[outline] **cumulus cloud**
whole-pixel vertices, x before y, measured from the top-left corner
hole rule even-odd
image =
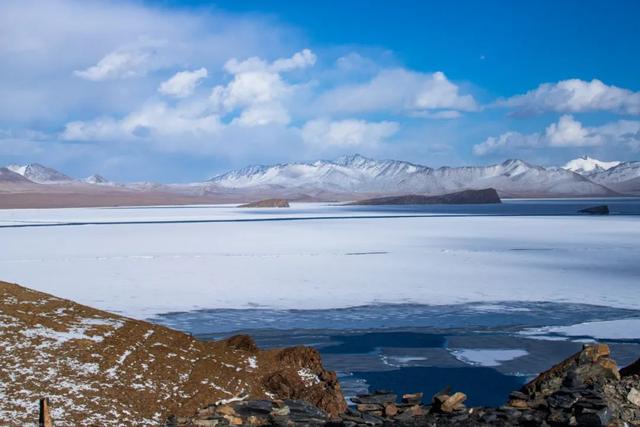
[[[350,119],[337,121],[332,121],[325,119],[315,119],[306,123],[302,129],[302,136],[305,143],[318,146],[329,146],[352,147],[367,145],[375,145],[380,143],[397,132],[399,128],[397,123],[388,121],[376,122],[370,122],[363,120]]]
[[[210,97],[213,107],[223,115],[239,111],[239,115],[234,121],[247,126],[257,126],[271,123],[288,124],[291,120],[285,104],[287,100],[296,90],[296,86],[289,83],[284,80],[281,73],[315,65],[316,57],[309,49],[305,49],[288,58],[277,59],[271,64],[255,56],[242,61],[234,58],[226,62],[224,69],[234,77],[227,85],[219,85],[214,88]]]
[[[495,137],[489,137],[484,142],[474,145],[472,150],[475,155],[482,156],[493,152],[547,147],[574,147],[597,146],[608,144],[624,145],[633,150],[637,150],[640,145],[640,121],[621,120],[594,127],[587,127],[570,115],[562,115],[556,123],[552,123],[541,133],[524,134],[519,132],[510,131]]]
[[[525,115],[536,114],[547,112],[574,113],[594,111],[605,111],[623,114],[640,114],[640,92],[636,92],[606,84],[599,80],[595,79],[588,81],[577,79],[571,79],[552,83],[545,83],[526,93],[498,101],[497,105],[513,108],[517,114]]]
[[[202,79],[207,78],[208,73],[205,67],[192,71],[182,71],[177,73],[167,80],[162,82],[158,90],[161,93],[169,96],[173,96],[179,98],[184,98],[192,95],[196,87]]]
[[[206,111],[199,108],[173,107],[163,102],[152,102],[118,120],[108,117],[87,121],[76,121],[68,123],[61,135],[61,139],[76,141],[106,141],[144,139],[169,136],[192,137],[208,136],[220,130],[222,126],[218,115]]]
[[[82,70],[78,70],[74,71],[74,75],[84,79],[96,82],[113,79],[139,77],[143,76],[154,67],[154,63],[153,58],[156,53],[155,49],[163,45],[165,42],[149,40],[121,47],[107,54],[94,65]]]
[[[324,111],[339,113],[368,113],[390,111],[415,115],[422,113],[432,114],[437,111],[448,111],[444,114],[451,118],[452,112],[469,111],[476,111],[480,108],[473,96],[469,94],[461,94],[459,87],[448,79],[443,72],[427,73],[421,73],[399,68],[382,70],[368,82],[341,86],[334,89],[322,95],[318,102],[318,108]]]
[[[208,74],[205,68],[180,72],[161,84],[158,90],[164,94],[183,99],[176,104],[151,99],[142,106],[119,119],[107,116],[85,121],[73,121],[66,124],[59,138],[71,141],[147,141],[154,144],[179,149],[187,149],[194,146],[180,140],[191,138],[204,142],[208,138],[214,139],[230,128],[276,125],[285,126],[291,121],[285,104],[286,100],[297,88],[283,79],[281,73],[311,66],[315,63],[315,55],[307,48],[289,57],[278,59],[270,63],[257,57],[252,57],[242,61],[233,58],[225,63],[224,69],[234,77],[228,84],[215,86],[209,98],[191,97],[196,86]]]

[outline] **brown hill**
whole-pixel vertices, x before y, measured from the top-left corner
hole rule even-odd
[[[357,201],[349,204],[352,205],[408,205],[431,204],[488,204],[501,203],[501,200],[496,190],[492,188],[487,189],[473,190],[466,190],[458,192],[435,196],[413,195],[392,196],[368,199]]]
[[[134,320],[88,307],[9,283],[0,282],[0,421],[18,425],[37,421],[38,399],[45,396],[50,399],[53,417],[58,425],[157,425],[171,414],[190,415],[198,408],[213,402],[271,398],[306,400],[332,414],[342,412],[346,407],[335,373],[324,370],[317,351],[302,347],[279,350],[260,351],[249,337],[241,336],[217,342],[203,342],[183,333],[142,321]]]
[[[249,203],[237,206],[243,208],[289,208],[290,206],[286,199],[279,199],[276,198],[272,199],[267,199],[259,201]]]

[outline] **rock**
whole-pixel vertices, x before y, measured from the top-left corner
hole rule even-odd
[[[412,195],[392,196],[362,200],[348,204],[350,205],[403,205],[436,204],[490,204],[501,203],[501,200],[496,190],[491,187],[486,189],[472,190],[467,190],[436,196]]]
[[[609,378],[614,379],[619,378],[620,376],[614,361],[608,358],[610,353],[608,346],[602,344],[585,346],[581,351],[561,362],[550,369],[540,374],[532,381],[524,385],[520,391],[530,396],[550,396],[561,388],[565,382],[567,375],[575,376],[569,381],[576,384],[581,383],[588,384]]]
[[[372,394],[368,394],[358,395],[351,399],[354,403],[361,404],[375,404],[382,405],[390,403],[395,403],[397,400],[397,394],[389,393],[385,391],[377,391]]]
[[[520,408],[525,409],[529,407],[527,402],[526,400],[518,399],[512,399],[508,401],[508,406],[516,408]]]
[[[528,396],[526,394],[519,391],[514,391],[510,393],[509,396],[512,399],[517,399],[524,400],[528,399]]]
[[[267,424],[267,420],[263,418],[252,415],[247,418],[247,421],[250,426],[260,426],[265,425]]]
[[[289,208],[290,206],[286,199],[267,199],[259,201],[244,204],[237,207],[241,208]]]
[[[378,411],[378,412],[383,410],[383,406],[379,404],[366,403],[362,403],[356,405],[357,410],[361,412],[371,412]]]
[[[243,425],[244,422],[242,418],[236,416],[230,415],[225,415],[224,418],[232,425]]]
[[[640,358],[633,363],[620,370],[620,374],[624,377],[634,375],[640,375]]]
[[[219,425],[219,420],[212,419],[214,420],[196,420],[192,422],[192,425],[202,427],[214,427]]]
[[[449,413],[464,407],[462,404],[468,398],[465,394],[461,392],[457,392],[443,402],[439,410],[443,412]]]
[[[639,391],[635,388],[631,388],[631,389],[627,395],[627,400],[631,403],[638,407],[640,407],[640,391]]]
[[[595,206],[582,209],[577,212],[581,213],[596,215],[607,215],[610,213],[607,205],[597,205],[599,206]]]
[[[216,413],[224,415],[235,415],[235,413],[236,413],[234,408],[228,405],[220,405],[222,406],[218,406],[215,410]]]
[[[588,410],[580,414],[576,415],[576,420],[578,425],[586,427],[601,427],[608,426],[611,420],[611,412],[608,408],[604,408],[599,410]]]
[[[402,397],[402,402],[408,404],[414,405],[419,404],[422,402],[423,397],[423,393],[413,393],[409,394],[403,394]]]
[[[523,427],[552,426],[602,426],[621,427],[627,425],[637,425],[640,418],[640,377],[633,375],[621,377],[606,345],[590,345],[542,374],[521,390],[510,393],[508,404],[498,408],[465,408],[466,395],[461,392],[452,393],[449,386],[433,396],[431,407],[417,403],[412,406],[409,402],[422,401],[421,393],[402,395],[402,403],[395,403],[396,395],[388,391],[381,391],[355,396],[356,407],[347,408],[339,417],[331,416],[310,403],[302,400],[245,400],[217,406],[211,406],[196,412],[201,420],[217,426],[240,425],[252,426],[269,425],[285,427],[320,426],[350,427],[379,426],[411,427],[416,426],[444,427],[457,426]],[[291,351],[279,356],[295,368],[300,361],[298,351]],[[178,427],[196,424],[196,420],[179,424],[174,417],[165,426]]]
[[[383,419],[378,416],[377,416],[370,414],[363,414],[362,418],[366,426],[380,426],[384,425],[384,419]]]
[[[252,400],[238,403],[235,412],[239,415],[243,416],[256,415],[265,415],[270,414],[273,410],[273,403],[268,400]]]
[[[387,417],[391,417],[395,416],[398,412],[398,410],[397,406],[393,403],[390,403],[384,406],[384,415]]]
[[[283,407],[275,408],[272,410],[271,414],[275,416],[286,416],[290,414],[290,409],[288,406],[284,405]]]
[[[235,335],[225,340],[229,347],[253,353],[258,351],[258,347],[255,342],[250,336],[246,335]]]

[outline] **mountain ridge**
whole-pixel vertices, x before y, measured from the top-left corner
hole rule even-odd
[[[149,182],[119,183],[108,180],[99,175],[93,175],[88,178],[74,179],[52,168],[35,163],[0,168],[0,207],[42,207],[91,206],[203,203],[243,203],[266,198],[280,198],[295,201],[350,201],[358,199],[414,194],[428,196],[442,195],[461,191],[494,188],[502,198],[534,197],[606,197],[626,195],[640,195],[640,161],[618,162],[605,162],[585,156],[569,162],[562,167],[536,165],[520,159],[508,159],[500,163],[484,166],[443,166],[436,168],[406,161],[388,159],[375,160],[356,153],[335,159],[247,166],[217,175],[205,181],[181,184],[161,184]]]

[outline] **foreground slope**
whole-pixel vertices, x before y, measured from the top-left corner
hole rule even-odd
[[[60,425],[129,425],[158,424],[170,414],[190,414],[201,406],[219,401],[249,398],[291,398],[307,400],[335,415],[346,407],[334,373],[323,370],[317,351],[302,347],[282,350],[259,351],[248,337],[238,337],[216,342],[204,342],[174,330],[97,310],[13,284],[0,281],[0,421],[18,424],[31,423],[37,419],[37,402],[40,397],[50,397],[53,419]]]

